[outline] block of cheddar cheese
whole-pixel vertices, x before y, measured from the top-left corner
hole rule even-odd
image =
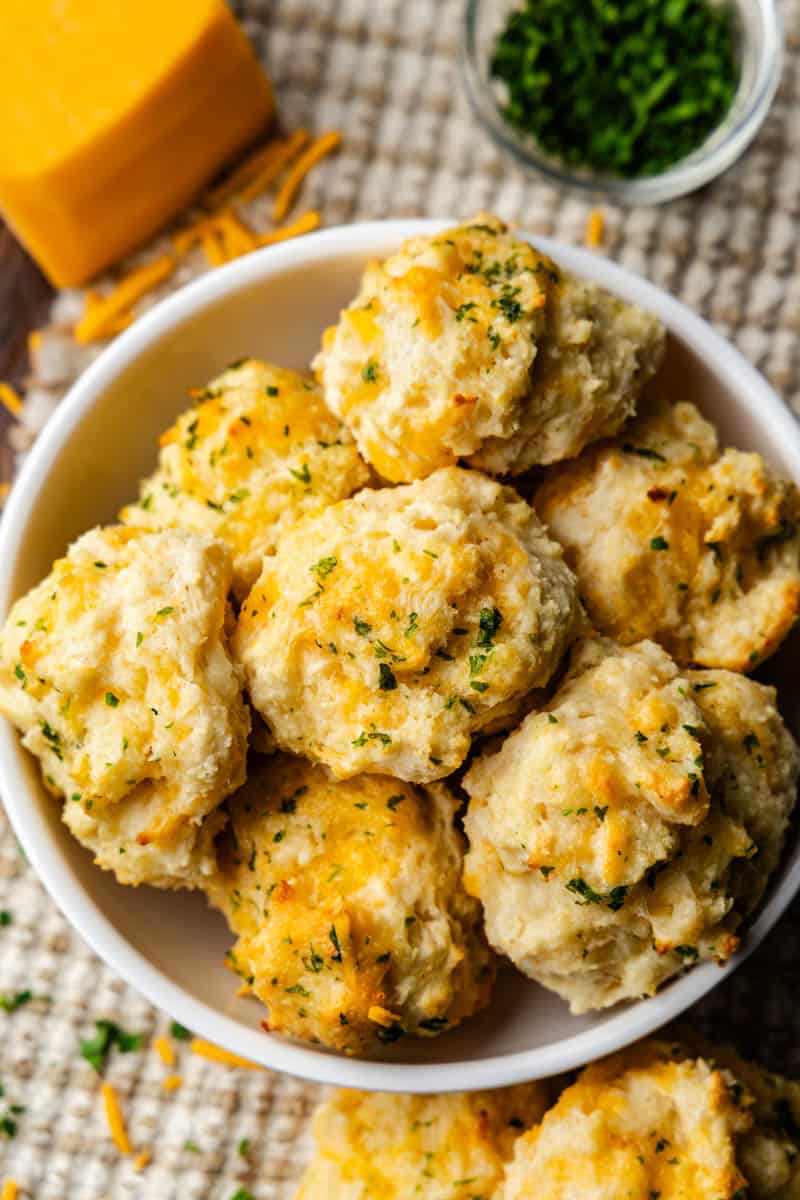
[[[82,0],[3,0],[0,70],[4,83],[0,111],[0,212],[57,287],[79,285],[144,241],[191,199],[216,171],[259,133],[274,112],[272,90],[246,38],[223,0]]]

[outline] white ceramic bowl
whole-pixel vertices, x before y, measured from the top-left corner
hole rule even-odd
[[[711,964],[698,966],[650,999],[591,1016],[571,1017],[561,1001],[513,971],[500,976],[492,1008],[451,1033],[435,1039],[400,1041],[379,1060],[356,1060],[260,1031],[261,1007],[253,1000],[233,1000],[234,980],[222,964],[230,939],[221,917],[208,909],[202,895],[124,888],[95,866],[60,821],[57,803],[41,787],[35,762],[22,750],[14,730],[0,722],[0,789],[20,842],[55,902],[99,955],[152,1002],[202,1036],[268,1067],[343,1086],[419,1093],[499,1086],[563,1071],[621,1047],[660,1027],[725,978],[767,933],[800,887],[800,854],[794,843],[738,958],[721,969]],[[155,308],[117,339],[82,376],[43,432],[13,490],[0,529],[0,611],[41,578],[74,537],[96,523],[113,521],[118,508],[135,494],[139,478],[153,467],[158,435],[186,405],[186,389],[205,382],[232,360],[254,354],[294,368],[308,364],[323,331],[353,294],[365,261],[388,254],[409,234],[434,232],[443,223],[405,221],[362,224],[316,234],[250,255],[209,274]],[[664,384],[677,396],[696,399],[730,442],[761,452],[782,472],[800,482],[800,435],[792,417],[763,379],[701,320],[656,288],[596,255],[536,238],[536,243],[567,267],[658,313],[672,333]],[[788,682],[795,657],[790,646],[777,657]],[[783,689],[784,712],[792,699],[789,687]],[[797,729],[797,713],[786,714]]]

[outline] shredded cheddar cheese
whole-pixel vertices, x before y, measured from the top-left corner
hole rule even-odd
[[[74,336],[78,342],[85,344],[106,336],[109,325],[126,315],[135,302],[172,274],[176,266],[176,260],[172,255],[165,254],[132,271],[107,295],[100,300],[96,299],[89,303],[84,314],[75,327]]]
[[[0,381],[0,402],[15,418],[21,414],[23,406],[22,400],[18,393],[10,384]]]
[[[195,1037],[191,1042],[190,1049],[194,1054],[222,1064],[256,1070],[264,1070],[261,1066],[221,1048],[210,1042]]]
[[[9,1178],[4,1183],[2,1193],[0,1193],[0,1200],[17,1200],[18,1190],[15,1180]]]
[[[153,1045],[156,1052],[163,1063],[168,1066],[174,1065],[175,1061],[175,1053],[174,1048],[170,1040],[165,1036],[159,1036],[154,1040]]]
[[[207,260],[209,266],[214,267],[223,264],[226,260],[225,254],[216,232],[209,231],[203,234],[201,241],[202,248]]]
[[[203,237],[210,234],[214,234],[218,231],[220,220],[230,209],[224,208],[210,216],[202,217],[191,225],[175,234],[172,238],[174,249],[179,256],[183,256],[197,244],[202,242]]]
[[[247,202],[255,198],[268,188],[278,177],[282,171],[308,143],[310,136],[307,130],[301,129],[296,131],[283,143],[277,145],[272,158],[264,163],[260,171],[241,191],[238,198],[241,202]]]
[[[331,131],[318,137],[301,156],[292,167],[280,188],[273,205],[273,218],[276,222],[283,220],[291,208],[302,182],[314,165],[327,155],[337,149],[341,142],[341,134],[337,131]]]
[[[315,210],[309,210],[295,221],[269,233],[262,235],[258,238],[258,246],[264,246],[273,244],[299,236],[316,228],[320,222],[320,214]]]
[[[309,135],[306,130],[301,129],[292,134],[286,141],[272,138],[253,152],[241,163],[233,171],[227,178],[207,193],[204,203],[211,209],[217,209],[267,169],[288,143],[299,141],[300,146],[308,141]]]
[[[173,1074],[166,1077],[162,1082],[162,1088],[167,1091],[174,1091],[180,1088],[182,1084],[182,1077],[178,1074]]]
[[[592,248],[597,248],[602,244],[605,226],[604,215],[600,209],[594,209],[590,214],[588,218],[585,236],[586,245]]]
[[[130,1154],[132,1150],[119,1103],[116,1093],[112,1085],[108,1083],[102,1083],[102,1093],[106,1117],[111,1137],[119,1151],[124,1154]]]
[[[222,240],[223,250],[227,260],[235,258],[248,253],[257,248],[258,242],[257,236],[250,227],[232,212],[226,212],[219,220],[219,233]]]

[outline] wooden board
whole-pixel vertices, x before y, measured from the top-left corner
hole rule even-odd
[[[35,264],[18,243],[5,225],[0,222],[0,379],[20,386],[27,370],[27,334],[45,319],[52,292],[51,287]],[[10,423],[9,414],[0,405],[0,480],[8,480],[11,475],[13,457],[7,442],[7,434]]]

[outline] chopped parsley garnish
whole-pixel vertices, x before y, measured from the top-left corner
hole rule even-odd
[[[606,814],[608,810],[609,805],[603,806],[595,805],[593,809],[594,814],[597,816],[598,819],[602,824],[605,820]]]
[[[396,811],[398,805],[405,800],[405,796],[400,793],[389,798],[387,802],[387,806],[392,812]]]
[[[304,964],[315,974],[320,973],[324,966],[324,959],[316,951],[312,944],[310,947],[310,955],[308,959],[303,959]]]
[[[17,1104],[11,1104],[8,1109],[0,1118],[0,1134],[9,1139],[13,1139],[16,1135],[18,1131],[18,1124],[15,1118],[26,1111],[25,1107]]]
[[[33,998],[33,994],[30,990],[26,989],[15,993],[0,993],[0,1009],[10,1014],[15,1012],[29,1002]]]
[[[319,578],[325,578],[335,569],[338,564],[338,559],[334,556],[328,556],[319,560],[309,569]]]
[[[51,727],[47,721],[41,721],[42,734],[49,744],[49,747],[56,755],[60,760],[64,758],[61,748],[61,739],[60,734]]]
[[[408,623],[404,633],[404,637],[411,637],[418,629],[418,614],[412,611],[409,615]]]
[[[158,610],[156,615],[160,617],[166,616],[171,614],[175,611],[173,606],[166,606],[159,610]]]
[[[170,1026],[170,1032],[172,1037],[180,1041],[185,1041],[191,1038],[191,1033],[186,1027],[175,1021],[173,1021]]]
[[[623,446],[623,452],[655,461],[666,463],[667,461],[666,457],[653,449],[645,447],[638,447],[626,442]]]
[[[26,673],[19,662],[15,666],[14,671],[15,677],[19,680],[25,685],[27,681]]]
[[[489,654],[476,654],[469,656],[469,664],[470,676],[475,676],[481,673],[489,657]]]
[[[500,335],[496,332],[492,326],[488,326],[487,335],[488,339],[493,350],[497,350],[500,344]]]
[[[654,551],[667,551],[669,548],[669,543],[664,537],[659,535],[651,539],[650,544],[650,549]]]
[[[366,637],[370,634],[372,627],[368,622],[362,620],[356,616],[354,616],[353,620],[355,632],[360,636]]]
[[[550,875],[555,869],[553,866],[544,865],[539,867],[539,870],[545,879],[548,879]]]
[[[268,385],[266,388],[266,395],[273,397],[279,395],[279,387],[272,385]]]
[[[342,951],[335,925],[331,925],[329,932],[329,939],[334,949],[334,952],[332,956],[333,961],[342,962]]]
[[[502,624],[502,615],[497,608],[481,608],[479,619],[479,629],[476,641],[477,647],[488,648],[493,646],[495,637]]]
[[[0,910],[0,927],[7,927],[13,923],[13,918],[11,913],[7,910]]]
[[[351,742],[353,746],[363,747],[369,740],[380,741],[384,746],[388,746],[392,741],[391,736],[387,733],[377,730],[373,727],[370,731],[362,730],[358,737]]]
[[[114,1046],[122,1053],[132,1052],[140,1048],[142,1041],[142,1035],[128,1033],[113,1021],[103,1019],[95,1021],[96,1033],[94,1037],[80,1042],[80,1053],[98,1073],[102,1071]]]
[[[108,691],[105,694],[105,702],[107,706],[116,708],[119,705],[120,701],[118,696],[112,692]]]
[[[674,947],[674,952],[684,959],[697,959],[699,954],[697,947],[690,945],[679,945]]]
[[[465,318],[469,316],[469,320],[474,322],[477,319],[472,315],[468,315],[477,307],[475,302],[466,302],[458,306],[454,311],[454,315],[457,322],[462,322]]]
[[[393,671],[386,662],[379,662],[379,689],[383,691],[390,691],[397,689],[397,681]]]
[[[509,289],[502,295],[492,302],[492,307],[500,310],[509,324],[516,323],[524,313],[521,304],[515,297],[514,292],[519,289]]]
[[[580,877],[571,879],[565,886],[567,890],[580,897],[579,903],[605,905],[612,911],[618,911],[624,904],[628,890],[628,886],[618,886],[613,888],[607,893],[598,893]]]
[[[377,381],[378,375],[378,366],[375,360],[370,358],[362,369],[361,373],[361,377],[364,382],[373,383]]]
[[[489,69],[492,80],[501,81],[507,93],[501,108],[507,122],[534,140],[543,152],[565,164],[627,179],[659,174],[695,151],[722,122],[733,102],[741,72],[737,61],[737,32],[734,6],[702,0],[626,0],[622,3],[578,0],[525,0],[509,12],[494,43]]]
[[[307,462],[304,462],[300,470],[290,469],[291,475],[299,481],[306,485],[310,485],[312,478],[311,473]]]

